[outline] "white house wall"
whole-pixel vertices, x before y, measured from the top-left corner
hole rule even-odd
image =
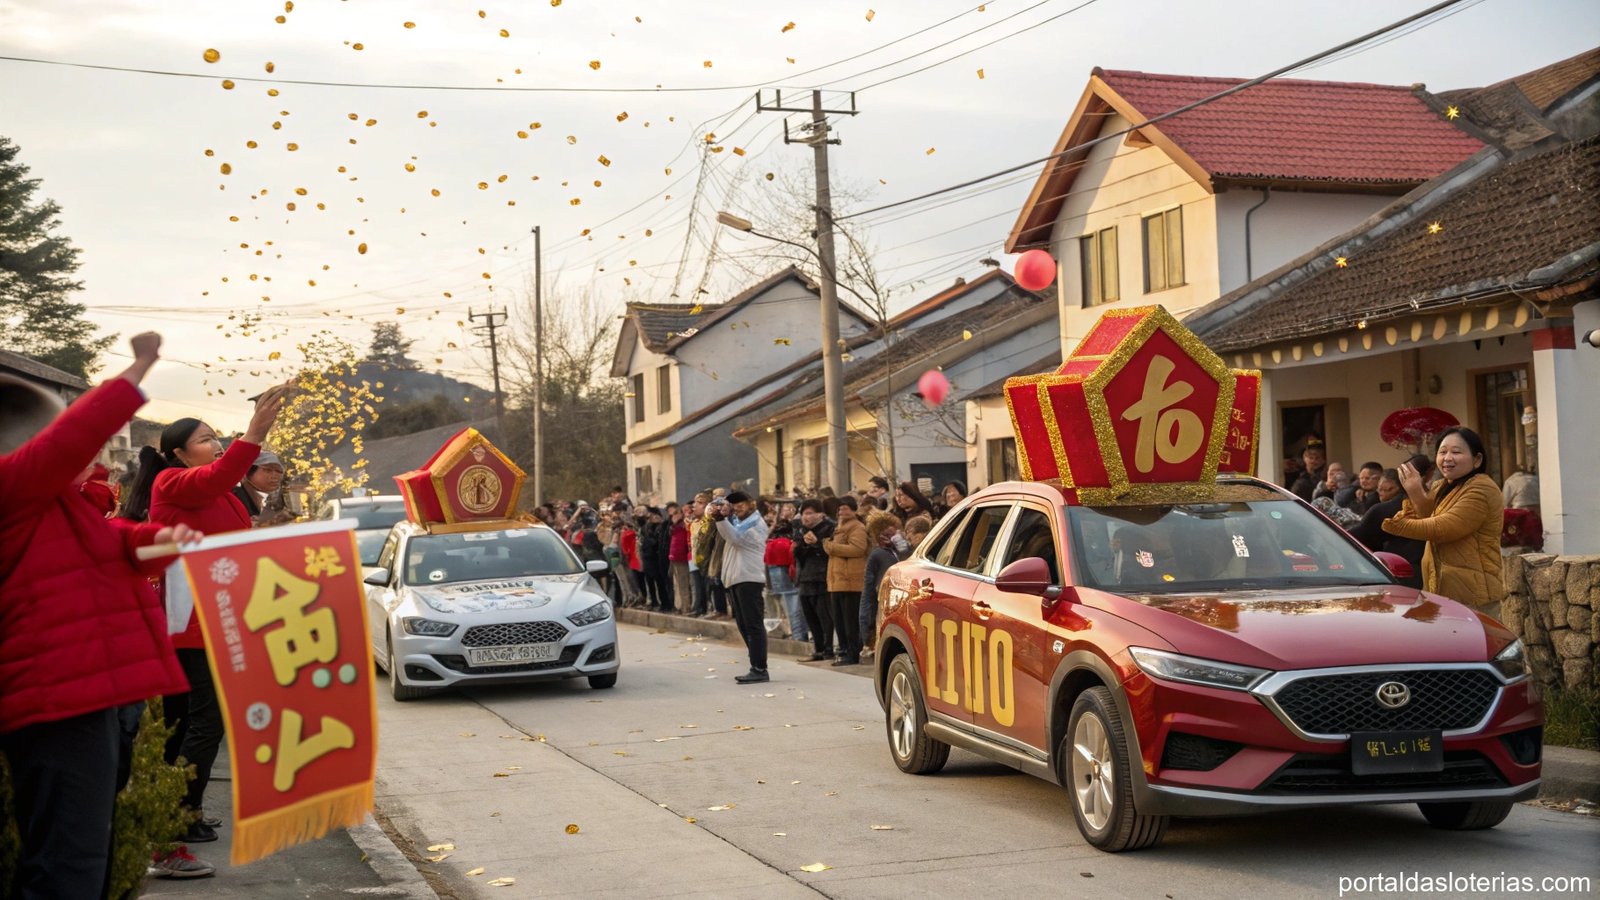
[[[1350,230],[1393,201],[1394,197],[1378,195],[1315,193],[1273,190],[1268,201],[1257,208],[1250,220],[1250,260],[1253,277],[1259,277],[1294,259],[1331,238]],[[1262,202],[1262,190],[1233,189],[1215,195],[1216,224],[1220,293],[1227,293],[1247,283],[1245,216],[1250,208]]]
[[[684,343],[679,350],[682,408],[691,412],[728,397],[740,398],[741,389],[818,352],[821,343],[820,300],[797,281],[787,279],[769,289],[736,312]],[[840,314],[840,338],[847,339],[864,333],[867,327],[852,316]]]

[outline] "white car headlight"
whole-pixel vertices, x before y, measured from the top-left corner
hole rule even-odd
[[[603,600],[577,613],[572,614],[567,617],[572,624],[580,627],[599,622],[611,617],[612,613],[611,601]]]
[[[1132,647],[1129,652],[1141,670],[1152,677],[1167,680],[1235,690],[1248,690],[1272,673],[1268,670],[1197,658],[1146,648]]]
[[[457,624],[416,617],[403,617],[401,621],[402,627],[406,633],[417,636],[442,637],[449,637],[457,628]]]
[[[1509,644],[1490,662],[1507,681],[1514,681],[1526,676],[1529,672],[1523,643],[1519,638]]]

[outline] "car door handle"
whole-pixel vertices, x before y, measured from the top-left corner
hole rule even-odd
[[[988,620],[994,613],[993,608],[983,601],[978,601],[973,604],[973,611],[975,616],[981,620]]]

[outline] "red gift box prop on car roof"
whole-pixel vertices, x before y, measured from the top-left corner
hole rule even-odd
[[[1211,484],[1219,472],[1254,474],[1259,433],[1260,371],[1230,370],[1221,359],[1159,305],[1106,312],[1055,373],[1008,378],[1004,390],[1015,433],[1022,477],[1029,480],[1056,480],[1090,502],[1136,497],[1146,489]]]
[[[395,478],[406,503],[409,520],[423,524],[458,524],[480,520],[510,518],[515,511],[525,474],[475,429],[469,427],[456,434],[420,468]]]

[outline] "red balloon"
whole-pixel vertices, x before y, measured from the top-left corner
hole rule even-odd
[[[1056,274],[1056,262],[1046,250],[1035,249],[1023,253],[1016,262],[1014,272],[1016,282],[1022,287],[1031,291],[1037,291],[1046,288],[1054,281]]]
[[[923,402],[931,408],[939,406],[947,397],[950,389],[950,385],[946,377],[939,370],[928,370],[921,375],[918,381],[918,389],[922,397]]]

